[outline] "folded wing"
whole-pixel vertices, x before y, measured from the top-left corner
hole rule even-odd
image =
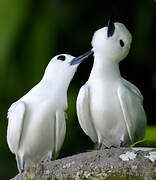
[[[55,127],[56,125],[55,132],[55,155],[54,155],[56,159],[59,154],[59,152],[63,144],[65,136],[66,130],[66,124],[65,119],[66,121],[66,115],[64,111],[57,111],[56,114],[56,122]]]
[[[133,143],[144,138],[146,127],[146,116],[145,112],[143,108],[143,96],[142,96],[140,91],[132,84],[126,80],[124,79],[122,79],[122,83],[119,85],[118,90],[117,92],[121,108],[122,111],[129,136],[132,142]]]
[[[24,102],[20,101],[18,101],[11,105],[11,106],[8,111],[8,121],[7,136],[7,140],[9,147],[11,151],[11,152],[17,154],[15,153],[19,150],[18,149],[20,142],[23,126],[23,122],[25,110],[25,106]]]
[[[93,142],[96,142],[97,140],[97,135],[95,130],[94,127],[90,111],[89,102],[89,89],[88,84],[87,86],[86,84],[82,86],[79,92],[77,99],[77,113],[79,122],[81,127],[86,134],[91,138]]]

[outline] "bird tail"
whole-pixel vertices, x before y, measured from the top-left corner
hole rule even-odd
[[[25,172],[24,171],[24,163],[23,159],[21,159],[19,155],[16,154],[16,158],[17,166],[19,173]]]

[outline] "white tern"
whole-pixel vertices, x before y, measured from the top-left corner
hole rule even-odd
[[[65,110],[67,107],[67,91],[69,84],[73,77],[79,64],[74,65],[71,64],[71,60],[74,59],[78,61],[85,59],[91,52],[90,51],[76,58],[72,56],[67,54],[63,54],[55,56],[49,63],[46,69],[42,80],[25,95],[19,99],[19,100],[12,104],[8,111],[8,120],[7,139],[8,145],[12,153],[14,153],[16,157],[19,172],[23,172],[25,168],[29,166],[34,164],[39,163],[44,160],[50,160],[58,155],[64,140],[66,131],[65,114]]]
[[[97,30],[94,34],[92,42],[93,49],[92,50],[94,53],[94,62],[89,79],[81,88],[78,95],[77,100],[77,113],[79,122],[81,127],[87,135],[91,138],[93,142],[98,142],[98,149],[100,149],[102,145],[109,148],[114,146],[115,147],[128,146],[135,142],[144,138],[146,126],[146,116],[143,107],[143,97],[140,91],[133,84],[122,78],[119,68],[119,62],[124,59],[127,55],[129,51],[132,39],[132,37],[130,33],[124,25],[120,23],[114,23],[110,20],[107,26],[101,29]],[[74,59],[72,63],[77,63]]]

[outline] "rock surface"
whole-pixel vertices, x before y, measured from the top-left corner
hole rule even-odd
[[[30,167],[25,173],[17,175],[17,176],[11,180],[24,180],[24,179],[28,180],[32,179],[43,180],[70,180],[74,179],[78,180],[82,179],[99,180],[119,180],[117,179],[124,180],[156,180],[156,149],[148,148],[121,148],[119,149],[113,148],[109,149],[104,149],[106,150],[88,152],[75,155],[61,159],[50,162],[43,165],[38,165]]]

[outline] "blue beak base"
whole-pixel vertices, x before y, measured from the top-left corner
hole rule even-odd
[[[71,60],[70,65],[72,65],[79,64],[91,55],[93,54],[93,51],[91,50],[87,52],[82,55],[79,56],[72,59],[72,62]]]

